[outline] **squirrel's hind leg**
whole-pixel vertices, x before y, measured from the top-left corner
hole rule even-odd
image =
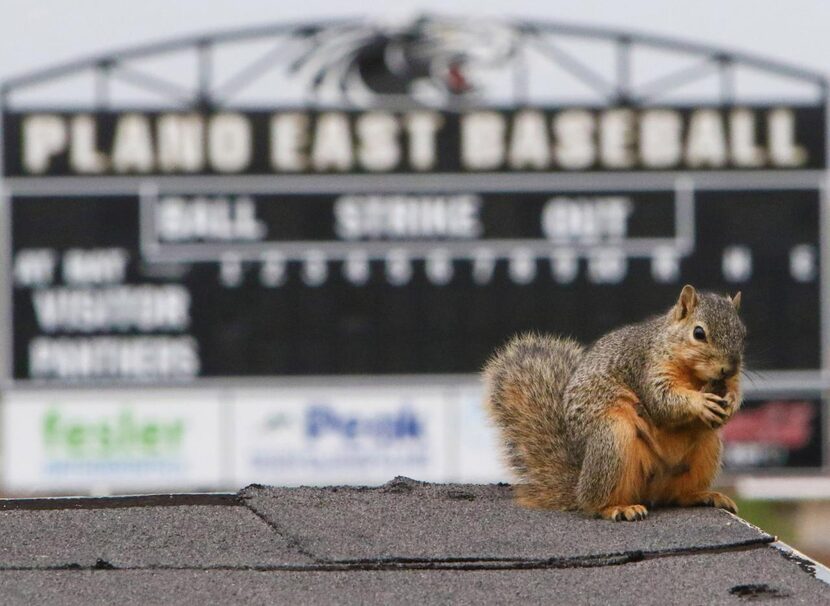
[[[648,483],[653,476],[654,466],[653,454],[639,437],[638,425],[643,422],[636,413],[636,401],[626,396],[621,398],[602,415],[591,429],[586,441],[586,448],[577,488],[577,498],[580,509],[614,521],[628,521],[643,520],[649,511],[643,503],[647,494]]]

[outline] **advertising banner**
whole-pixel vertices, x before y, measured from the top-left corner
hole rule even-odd
[[[449,441],[453,440],[447,418],[450,411],[444,390],[432,388],[349,388],[240,391],[235,394],[233,409],[234,484],[241,485],[253,482],[278,485],[363,484],[381,484],[400,474],[426,481],[444,481],[447,475]]]
[[[817,396],[799,398],[772,398],[750,397],[744,403],[741,410],[722,430],[725,445],[723,457],[725,470],[736,473],[769,469],[779,471],[783,468],[795,469],[806,468],[818,469],[822,467],[823,451],[827,443],[823,429],[822,400]]]
[[[222,453],[220,443],[220,403],[216,397],[204,392],[161,391],[136,391],[56,392],[52,391],[18,392],[6,396],[3,407],[3,474],[6,490],[21,494],[59,491],[104,493],[121,491],[188,490],[211,488],[219,485]]]

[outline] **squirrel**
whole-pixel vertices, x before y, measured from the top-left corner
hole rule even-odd
[[[720,467],[721,442],[718,429],[738,411],[742,400],[740,378],[746,329],[739,315],[741,292],[732,297],[698,292],[690,285],[685,285],[674,305],[666,313],[613,330],[587,348],[569,338],[528,333],[514,338],[490,358],[483,371],[486,393],[485,408],[501,433],[508,461],[521,482],[513,488],[518,503],[532,508],[576,510],[614,521],[644,520],[651,506],[713,506],[737,513],[737,507],[730,498],[709,488]]]

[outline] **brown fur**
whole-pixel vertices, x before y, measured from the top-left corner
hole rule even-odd
[[[700,295],[687,285],[675,305],[666,315],[613,331],[586,351],[572,340],[535,335],[519,336],[492,357],[485,369],[488,413],[501,431],[508,458],[520,481],[515,494],[521,504],[536,508],[578,509],[614,520],[640,520],[647,515],[646,505],[710,505],[735,510],[732,500],[708,490],[719,469],[721,445],[717,430],[740,406],[739,368],[745,331],[737,316],[736,302],[709,294]],[[702,340],[692,336],[693,329],[705,325],[707,337]]]
[[[615,428],[624,438],[627,450],[623,458],[627,463],[610,500],[615,505],[644,502],[654,504],[676,504],[689,501],[692,496],[708,488],[718,470],[720,445],[716,432],[702,427],[662,428],[656,426],[646,418],[639,416],[632,406],[621,406],[608,412],[614,420]]]
[[[502,431],[507,459],[522,483],[516,488],[516,497],[524,506],[542,508],[569,509],[575,506],[574,492],[578,471],[568,460],[562,404],[562,392],[571,373],[582,357],[583,348],[572,340],[528,334],[515,339],[495,354],[485,367],[484,374],[488,388],[487,411]]]
[[[704,385],[704,381],[695,375],[692,369],[678,361],[678,357],[674,357],[665,361],[661,366],[666,377],[668,377],[676,388],[694,391],[700,391]],[[677,351],[680,347],[675,349],[675,356],[677,356]]]

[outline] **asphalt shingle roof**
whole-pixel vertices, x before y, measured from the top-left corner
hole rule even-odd
[[[830,604],[830,587],[807,572],[805,566],[770,546],[775,538],[725,512],[709,508],[655,510],[645,522],[614,523],[570,513],[525,510],[514,505],[507,486],[438,485],[397,478],[379,488],[275,488],[251,486],[234,495],[191,495],[94,499],[0,500],[0,600],[2,604],[54,603],[58,604],[351,603],[497,603],[536,602],[574,604],[740,604],[767,598],[777,603]]]

